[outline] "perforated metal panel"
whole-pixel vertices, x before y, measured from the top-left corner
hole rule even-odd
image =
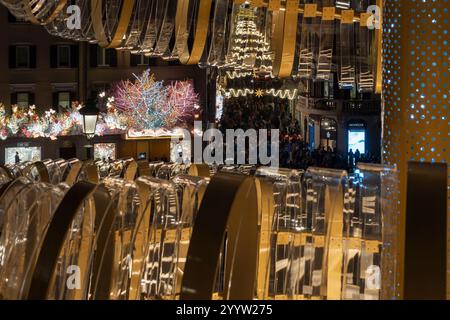
[[[405,213],[406,166],[408,161],[442,162],[448,164],[450,160],[450,121],[449,79],[450,65],[448,36],[450,0],[386,0],[384,5],[383,24],[383,96],[384,100],[383,157],[385,163],[398,165],[400,172],[399,214]],[[450,282],[447,281],[447,295],[450,299]],[[447,270],[450,270],[450,254],[449,257]],[[450,205],[447,206],[450,220]],[[450,183],[450,170],[447,178]],[[450,228],[448,235],[450,239]],[[450,189],[448,195],[450,199]]]

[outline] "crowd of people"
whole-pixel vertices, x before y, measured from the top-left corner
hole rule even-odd
[[[344,169],[350,172],[354,171],[355,168],[358,163],[379,163],[380,159],[370,153],[365,154],[361,154],[359,150],[351,150],[345,155],[338,153],[336,149],[321,147],[317,149],[310,148],[300,137],[285,136],[280,142],[280,166],[285,168],[306,169],[309,167],[318,167],[338,169]]]
[[[279,153],[280,166],[284,168],[301,169],[305,169],[309,167],[321,167],[339,169],[344,169],[352,172],[357,163],[362,162],[377,163],[380,159],[368,153],[362,155],[359,150],[351,151],[347,154],[339,154],[335,148],[327,147],[311,148],[302,136],[301,127],[298,120],[294,119],[290,113],[288,100],[275,98],[269,102],[261,98],[241,97],[225,100],[222,117],[219,126],[224,133],[226,129],[241,129],[245,130],[252,129],[280,129],[280,144]]]
[[[220,123],[220,128],[224,129],[241,129],[245,130],[250,129],[280,129],[280,137],[287,134],[292,135],[301,135],[301,128],[298,120],[294,119],[290,113],[288,100],[284,99],[274,98],[269,102],[259,98],[253,98],[248,96],[229,99],[224,100],[223,114]]]
[[[280,166],[285,168],[302,169],[306,169],[309,167],[320,167],[340,169],[348,169],[348,164],[345,158],[331,148],[324,148],[324,147],[317,149],[310,148],[308,144],[300,137],[285,136],[280,142]]]

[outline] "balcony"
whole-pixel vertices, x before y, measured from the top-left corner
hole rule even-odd
[[[331,99],[319,99],[304,97],[299,97],[297,101],[297,108],[310,111],[313,110],[319,111],[327,113],[335,113],[358,114],[381,114],[381,101],[377,100],[374,101],[370,100],[353,100]]]
[[[381,112],[381,101],[373,100],[348,100],[346,101],[342,101],[342,112],[346,113],[355,114],[353,113],[362,114],[360,113],[369,114],[380,114]]]

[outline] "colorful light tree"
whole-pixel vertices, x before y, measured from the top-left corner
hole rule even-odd
[[[108,103],[120,113],[124,115],[128,127],[138,131],[142,130],[171,129],[177,126],[182,126],[192,122],[196,103],[198,105],[198,96],[195,92],[191,83],[178,81],[174,82],[168,86],[164,85],[163,81],[155,81],[153,74],[150,74],[150,70],[146,70],[141,76],[136,76],[134,81],[123,81],[114,87],[110,94],[114,98]]]

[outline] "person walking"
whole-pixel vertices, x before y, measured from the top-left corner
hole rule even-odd
[[[361,158],[361,154],[359,150],[360,149],[356,149],[354,156],[355,158],[355,165],[360,162]]]
[[[21,160],[18,152],[16,152],[15,157],[15,163],[17,164],[21,162]]]
[[[354,165],[354,154],[352,149],[350,149],[348,155],[348,164],[349,168],[353,169]]]

